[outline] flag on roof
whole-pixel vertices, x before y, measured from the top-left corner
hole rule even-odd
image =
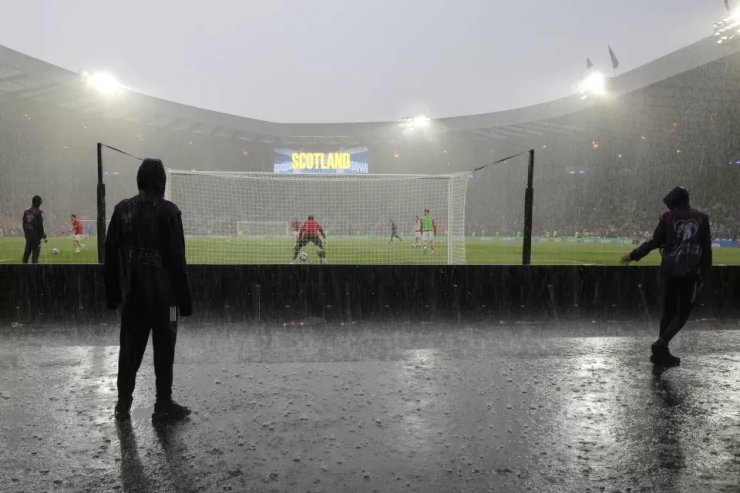
[[[619,65],[619,61],[616,56],[611,47],[608,44],[608,49],[612,64],[613,68],[616,69]]]

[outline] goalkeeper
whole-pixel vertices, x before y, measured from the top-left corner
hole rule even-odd
[[[318,250],[318,254],[321,264],[325,263],[326,254],[323,247],[322,238],[326,239],[326,235],[321,225],[315,220],[313,215],[309,215],[307,220],[303,224],[300,229],[298,234],[298,238],[294,248],[293,264],[295,263],[298,255],[302,248],[310,242],[314,244]]]

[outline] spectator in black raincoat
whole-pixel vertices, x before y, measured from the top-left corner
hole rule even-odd
[[[166,176],[162,162],[157,159],[144,159],[137,173],[138,195],[120,202],[115,208],[108,228],[105,245],[104,275],[108,308],[115,309],[122,303],[118,376],[118,399],[114,416],[119,420],[129,419],[136,376],[145,351],[150,330],[152,334],[156,382],[156,399],[152,420],[165,422],[183,419],[190,414],[191,410],[172,401],[173,363],[179,316],[191,316],[192,308],[190,287],[186,271],[185,245],[180,211],[176,205],[164,199]]]
[[[40,209],[42,202],[42,198],[36,194],[32,199],[32,207],[24,211],[22,221],[25,238],[26,242],[23,257],[23,263],[27,264],[30,256],[33,264],[38,263],[41,246],[41,239],[46,243],[47,239],[44,229],[43,222],[43,213]]]
[[[709,220],[707,215],[690,207],[688,190],[677,186],[662,200],[669,210],[661,216],[652,238],[621,258],[623,263],[640,260],[655,248],[661,249],[662,260],[661,267],[664,280],[664,301],[660,325],[659,339],[651,345],[652,354],[651,361],[660,366],[674,366],[680,364],[680,359],[670,354],[668,344],[688,320],[702,282],[712,263],[711,238]]]

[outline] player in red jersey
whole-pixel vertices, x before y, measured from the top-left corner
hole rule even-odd
[[[83,235],[83,226],[81,222],[74,213],[71,216],[71,223],[73,239],[74,253],[80,253],[80,241]]]
[[[322,264],[325,263],[326,254],[323,247],[322,238],[326,239],[326,235],[321,225],[315,221],[313,215],[309,215],[307,221],[304,222],[299,231],[297,241],[294,250],[293,263],[295,263],[301,249],[311,241],[318,248],[318,255]]]

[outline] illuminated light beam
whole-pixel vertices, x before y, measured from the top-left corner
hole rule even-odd
[[[737,8],[728,16],[716,22],[712,25],[715,37],[717,37],[717,44],[721,44],[733,39],[740,34],[740,8]]]
[[[82,77],[83,82],[89,87],[105,95],[115,95],[120,93],[127,89],[126,86],[119,82],[115,76],[109,73],[101,72],[97,72],[93,73],[83,72]]]
[[[606,94],[606,78],[601,72],[593,72],[580,82],[579,88],[582,99],[586,99],[590,96],[602,96]]]
[[[419,115],[414,117],[405,117],[401,119],[398,125],[402,128],[410,130],[423,129],[428,128],[431,124],[431,118],[424,115]]]

